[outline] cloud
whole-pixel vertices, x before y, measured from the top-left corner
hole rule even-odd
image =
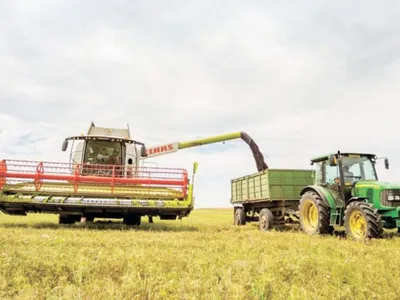
[[[84,133],[92,120],[99,126],[124,127],[129,122],[133,137],[150,145],[173,141],[182,141],[237,131],[247,131],[259,145],[271,168],[310,168],[309,159],[318,154],[344,150],[374,152],[391,158],[391,170],[380,170],[386,180],[397,180],[400,176],[399,144],[396,134],[400,105],[398,101],[399,54],[397,4],[376,6],[372,1],[362,2],[362,6],[346,2],[331,3],[314,1],[279,3],[260,1],[243,2],[201,1],[197,2],[175,1],[171,3],[116,1],[41,1],[1,2],[0,13],[0,157],[68,161],[68,154],[60,151],[63,137]],[[196,207],[213,206],[229,206],[230,179],[257,171],[251,152],[245,143],[239,140],[189,149],[154,159],[160,166],[191,168],[193,160],[200,163],[196,181]]]

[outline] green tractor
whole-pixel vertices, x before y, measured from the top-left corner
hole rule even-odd
[[[343,153],[339,153],[317,157],[311,160],[311,165],[316,165],[314,184],[306,187],[300,193],[299,215],[301,230],[309,234],[332,234],[336,226],[343,226],[347,236],[357,240],[381,237],[384,228],[400,228],[400,184],[395,184],[379,181],[375,167],[378,158],[373,154],[351,153]],[[384,157],[385,168],[389,169],[389,159]]]

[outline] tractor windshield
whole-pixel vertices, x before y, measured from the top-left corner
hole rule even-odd
[[[377,180],[374,163],[369,157],[365,156],[356,155],[352,156],[349,155],[342,158],[342,162],[344,178],[345,183],[347,184],[362,180]],[[340,176],[338,166],[330,166],[328,161],[322,161],[316,163],[316,184],[334,184],[339,182],[338,180]]]
[[[343,170],[345,179],[345,182],[352,182],[362,180],[377,180],[376,172],[375,171],[374,163],[369,157],[365,156],[356,155],[354,156],[347,156],[342,159]]]
[[[121,164],[121,156],[122,148],[121,143],[117,142],[107,141],[101,141],[89,140],[87,142],[86,149],[83,162],[91,164],[105,164],[116,165]]]

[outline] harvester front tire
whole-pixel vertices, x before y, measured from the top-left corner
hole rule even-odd
[[[73,224],[79,221],[80,220],[80,216],[70,215],[59,215],[59,224]]]
[[[301,230],[310,235],[319,234],[332,234],[334,228],[330,224],[330,213],[329,208],[323,201],[317,193],[313,191],[308,191],[302,195],[299,206],[299,214],[300,226]]]
[[[139,215],[128,215],[123,218],[123,223],[129,226],[139,226],[141,223],[141,216]]]
[[[267,231],[273,227],[273,216],[272,211],[266,208],[264,208],[260,211],[259,216],[259,228],[263,231]]]
[[[94,216],[90,215],[86,216],[86,222],[94,222],[94,218],[95,220]]]
[[[355,240],[361,240],[368,239],[377,238],[381,237],[383,233],[383,229],[381,220],[381,216],[378,212],[371,204],[363,202],[356,201],[350,203],[346,208],[344,215],[344,224],[346,235],[351,238]]]
[[[246,223],[246,215],[243,209],[241,208],[236,208],[234,212],[234,224],[239,226],[241,225],[245,225]]]

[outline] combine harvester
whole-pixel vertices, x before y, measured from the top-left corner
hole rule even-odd
[[[257,173],[231,180],[231,202],[234,207],[234,219],[236,225],[244,225],[248,222],[258,221],[260,229],[265,231],[270,229],[275,225],[280,225],[291,219],[287,217],[298,216],[302,231],[310,235],[319,234],[332,234],[336,226],[344,227],[346,235],[357,240],[362,240],[366,238],[379,238],[383,232],[383,228],[397,228],[400,232],[400,184],[379,181],[375,166],[378,158],[375,154],[355,153],[338,153],[317,157],[311,160],[311,164],[316,166],[316,170],[301,170],[267,169]],[[389,160],[385,158],[385,168],[389,170]]]
[[[158,216],[162,219],[173,220],[188,216],[194,207],[193,186],[197,163],[194,163],[192,177],[190,181],[186,169],[171,168],[146,167],[145,163],[148,158],[175,152],[182,149],[241,138],[249,145],[254,155],[257,167],[260,170],[266,167],[263,157],[254,141],[246,133],[240,132],[183,142],[170,143],[148,148],[143,143],[130,139],[129,127],[125,129],[97,127],[92,123],[86,135],[74,136],[65,139],[62,146],[63,151],[67,150],[69,141],[72,141],[69,163],[14,160],[0,160],[0,211],[12,215],[25,215],[29,213],[48,213],[59,214],[59,224],[70,224],[81,221],[92,221],[96,218],[122,218],[126,225],[140,225],[142,216],[149,216],[149,222],[153,222],[153,216]]]

